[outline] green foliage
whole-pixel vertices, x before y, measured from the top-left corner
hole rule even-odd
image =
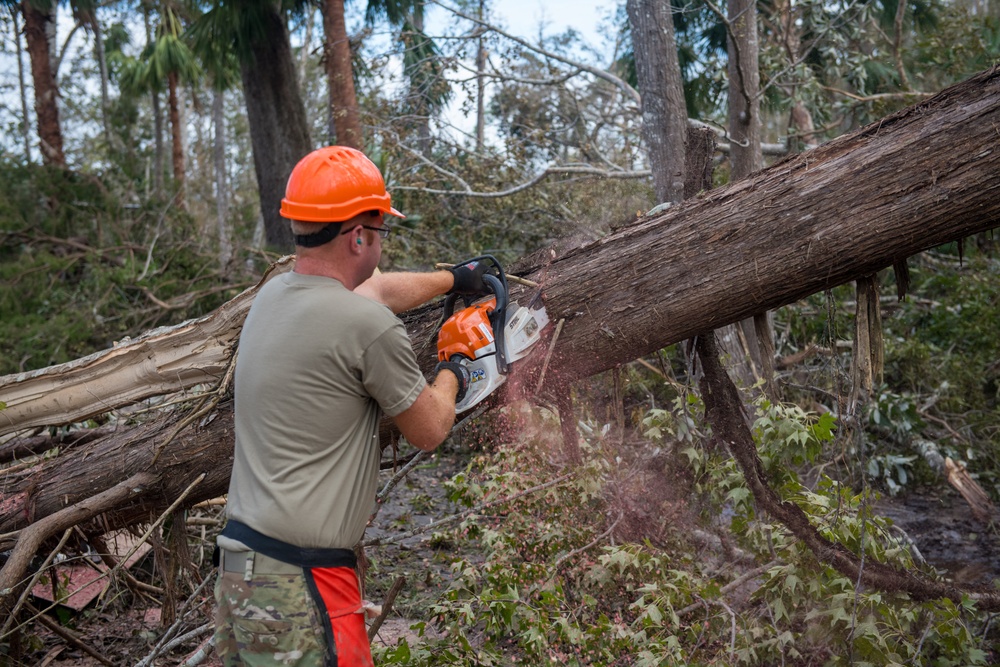
[[[185,240],[192,235],[192,221],[185,216],[146,208],[125,207],[102,188],[97,178],[37,167],[23,167],[0,163],[0,291],[0,374],[13,373],[71,360],[111,346],[115,340],[139,334],[152,327],[208,313],[233,293],[217,289],[219,279],[212,268],[213,258]],[[173,309],[164,309],[149,298],[151,294],[163,302],[191,295]]]
[[[145,89],[161,91],[166,89],[169,77],[173,75],[186,82],[195,82],[201,74],[200,67],[184,37],[180,19],[176,13],[168,7],[163,11],[160,24],[157,29],[155,41],[149,43],[143,51],[136,66],[128,70],[128,79],[124,87],[134,90],[141,90]]]
[[[471,516],[448,538],[450,543],[469,541],[478,545],[482,558],[457,560],[452,585],[430,609],[430,619],[412,626],[418,636],[376,651],[379,665],[508,665],[512,664],[631,665],[895,664],[986,665],[993,658],[970,601],[914,603],[903,596],[856,590],[853,583],[831,567],[818,563],[814,554],[781,525],[757,516],[752,495],[732,460],[704,449],[704,438],[683,436],[697,432],[700,410],[698,397],[682,396],[670,408],[649,410],[641,424],[654,452],[669,447],[697,483],[698,524],[674,523],[666,536],[614,539],[620,525],[633,520],[616,489],[627,477],[620,447],[596,434],[584,443],[585,463],[573,477],[536,495],[521,494],[559,473],[544,463],[551,448],[545,414],[513,444],[477,459],[451,482],[453,499],[471,507],[496,500],[487,514]],[[813,488],[802,485],[795,471],[828,458],[836,436],[836,422],[830,414],[810,415],[797,407],[760,401],[752,430],[764,469],[782,499],[800,506],[824,537],[872,560],[912,570],[918,566],[887,520],[872,513],[873,496],[856,492],[822,474]],[[739,542],[725,554],[704,550],[689,541],[693,530],[724,530]],[[741,570],[756,571],[739,595],[726,587]]]
[[[911,280],[907,296],[901,303],[885,295],[882,301],[885,356],[884,382],[858,414],[858,438],[845,446],[856,464],[855,475],[865,474],[882,489],[892,494],[910,486],[939,483],[939,473],[928,465],[924,450],[930,441],[940,453],[968,466],[988,492],[1000,499],[1000,432],[995,426],[1000,420],[1000,338],[994,334],[1000,325],[1000,291],[997,287],[1000,263],[990,250],[996,243],[985,235],[967,243],[962,259],[955,243],[909,260]],[[847,284],[780,310],[777,315],[779,339],[796,351],[811,345],[824,350],[792,372],[797,387],[789,393],[803,401],[801,390],[836,414],[845,407],[850,390],[851,341],[854,328],[854,289]],[[891,272],[883,274],[883,294],[892,294]]]
[[[900,305],[892,317],[886,318],[886,383],[905,398],[910,410],[905,414],[895,413],[882,421],[892,430],[892,443],[903,444],[914,437],[940,442],[948,455],[966,462],[999,498],[997,472],[1000,468],[1000,434],[994,426],[1000,418],[1000,370],[995,360],[1000,359],[1000,338],[996,335],[1000,322],[1000,291],[998,285],[1000,262],[988,254],[973,249],[960,265],[952,263],[952,256],[946,255],[931,264],[918,262],[912,271],[912,296]],[[914,405],[926,405],[921,412],[931,415],[928,419],[914,413]]]

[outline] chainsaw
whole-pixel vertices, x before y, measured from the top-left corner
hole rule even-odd
[[[465,308],[455,312],[458,295],[451,294],[444,300],[442,318],[444,322],[438,334],[438,361],[460,362],[470,370],[470,383],[466,395],[456,406],[456,413],[461,413],[477,405],[505,382],[512,363],[522,359],[540,339],[542,330],[550,321],[541,302],[541,291],[537,292],[525,307],[511,301],[506,276],[498,261],[489,254],[467,262],[488,262],[492,267],[483,277],[483,281],[493,295],[477,301],[466,298]]]

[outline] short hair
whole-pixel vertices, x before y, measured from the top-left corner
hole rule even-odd
[[[317,232],[326,226],[326,224],[311,222],[305,222],[294,220],[290,220],[291,230],[294,235],[309,235]]]

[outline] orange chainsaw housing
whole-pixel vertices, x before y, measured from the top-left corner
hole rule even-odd
[[[494,296],[488,300],[470,306],[452,315],[443,325],[438,336],[438,361],[447,361],[458,355],[462,355],[468,359],[472,360],[489,353],[495,352],[494,337],[489,315],[496,308],[496,300]]]

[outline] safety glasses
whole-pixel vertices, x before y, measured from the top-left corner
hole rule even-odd
[[[380,227],[377,227],[365,225],[359,225],[363,228],[377,232],[383,240],[388,238],[392,228],[388,225],[384,224]],[[357,224],[341,232],[341,234],[347,234],[357,227]]]

